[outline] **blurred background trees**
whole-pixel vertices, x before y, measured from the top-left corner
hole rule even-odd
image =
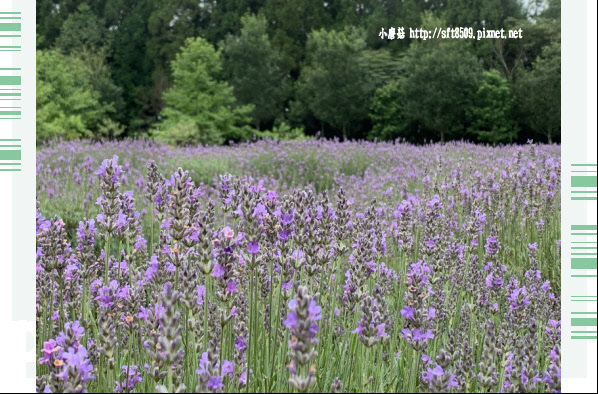
[[[415,143],[461,139],[493,144],[532,140],[560,142],[560,0],[430,0],[426,1],[274,0],[37,0],[38,61],[37,125],[39,142],[54,138],[98,138],[149,137],[178,144],[218,144],[262,137],[293,138],[319,133],[325,137],[379,139],[404,138]],[[409,28],[448,27],[483,29],[522,29],[523,39],[471,39],[421,40],[409,38]],[[405,27],[405,39],[381,39],[381,29]]]

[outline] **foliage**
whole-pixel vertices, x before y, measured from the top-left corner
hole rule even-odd
[[[373,50],[369,49],[365,49],[357,59],[360,65],[364,71],[368,79],[369,83],[376,87],[382,86],[398,79],[401,71],[401,61],[389,51],[385,49]]]
[[[315,31],[309,34],[307,43],[308,63],[303,69],[299,83],[300,96],[307,107],[317,118],[343,131],[343,138],[347,139],[351,126],[367,117],[367,110],[372,86],[368,80],[364,69],[360,62],[361,52],[365,47],[365,39],[363,30],[350,27],[340,32],[323,30]]]
[[[529,138],[548,140],[547,132],[525,112],[518,92],[534,80],[528,73],[543,65],[536,59],[545,59],[547,49],[560,43],[560,0],[434,0],[422,1],[366,0],[361,2],[304,0],[231,0],[223,1],[163,0],[37,0],[37,49],[44,50],[58,49],[64,54],[80,57],[93,71],[93,86],[103,106],[114,108],[105,115],[126,128],[122,136],[137,137],[153,134],[156,122],[163,118],[167,102],[165,95],[175,84],[172,63],[187,40],[199,37],[222,50],[223,68],[212,77],[234,88],[235,107],[254,106],[249,114],[253,128],[266,130],[283,121],[312,135],[319,132],[327,137],[368,138],[392,138],[383,137],[368,111],[376,98],[377,89],[396,82],[413,97],[402,96],[401,104],[394,108],[407,125],[402,133],[412,141],[478,138],[470,132],[472,119],[467,117],[484,71],[496,69],[504,76],[516,99],[515,108],[508,116],[520,129],[515,141],[524,142]],[[522,39],[438,40],[409,38],[409,30],[422,26],[431,31],[439,27],[465,26],[480,29],[523,30]],[[403,39],[380,39],[380,30],[404,27],[406,35]],[[538,73],[551,80],[559,79],[560,68],[546,67]],[[427,61],[428,56],[447,56],[448,65]],[[254,132],[234,133],[233,139],[242,140]],[[446,94],[435,94],[428,100],[423,100],[428,94],[437,92],[446,85]],[[469,71],[474,75],[469,84],[460,85]],[[321,61],[316,57],[329,50],[334,54]],[[558,140],[560,131],[549,131],[551,138]],[[426,67],[416,71],[419,56]],[[465,63],[456,68],[459,55]],[[208,139],[225,142],[229,137]],[[432,83],[427,85],[425,77],[432,77]],[[348,56],[342,65],[342,56]]]
[[[262,138],[270,138],[282,141],[298,140],[302,140],[307,139],[302,128],[293,128],[284,122],[282,122],[278,125],[274,125],[272,130],[258,132],[258,136]]]
[[[105,25],[105,21],[97,17],[87,3],[82,3],[77,8],[76,12],[70,14],[63,24],[60,33],[55,42],[55,48],[59,50],[64,54],[80,58],[92,71],[92,80],[93,88],[100,94],[99,100],[104,106],[109,106],[114,110],[109,114],[113,120],[120,120],[124,118],[123,110],[125,105],[122,95],[122,88],[114,83],[108,61],[111,55],[111,36]]]
[[[559,43],[553,43],[543,49],[542,55],[537,58],[530,71],[522,71],[517,84],[517,99],[525,122],[539,135],[546,138],[550,144],[555,137],[560,137],[561,101],[561,48]]]
[[[62,25],[60,34],[56,40],[55,47],[60,50],[65,54],[71,54],[80,52],[84,50],[96,50],[100,48],[111,48],[109,40],[108,30],[104,27],[104,22],[97,17],[85,2],[78,7],[76,12],[69,15]]]
[[[223,74],[225,78],[234,89],[234,95],[240,105],[253,104],[252,116],[254,125],[258,130],[261,124],[271,121],[280,113],[285,95],[284,73],[280,69],[279,55],[272,47],[266,31],[267,27],[267,22],[264,16],[247,15],[241,18],[242,27],[240,33],[235,36],[229,34],[221,45],[222,51]]]
[[[511,93],[507,80],[496,70],[492,70],[484,72],[484,76],[476,95],[473,103],[467,110],[468,117],[471,124],[468,131],[478,136],[478,140],[496,144],[502,142],[513,142],[517,135],[518,127],[516,123],[512,120],[512,116],[514,99]]]
[[[201,38],[187,40],[183,49],[176,57],[172,64],[174,82],[173,86],[164,96],[166,106],[162,114],[164,119],[155,135],[157,139],[179,144],[221,144],[229,140],[245,140],[251,136],[251,131],[247,125],[250,120],[249,114],[253,110],[252,106],[236,106],[232,88],[225,82],[220,81],[215,78],[221,70],[220,51],[216,51],[213,46]]]
[[[96,135],[99,139],[103,139],[112,140],[121,137],[125,131],[124,126],[108,118],[109,119],[105,119],[99,127]]]
[[[372,129],[368,136],[370,139],[393,140],[404,135],[407,124],[405,117],[401,99],[404,96],[401,94],[399,81],[394,81],[377,89],[370,109],[370,115],[373,125]]]
[[[102,120],[112,108],[100,102],[100,94],[93,86],[93,70],[87,66],[84,62],[76,57],[65,55],[56,50],[38,50],[36,54],[36,116],[37,142],[44,141],[55,138],[73,139],[83,137],[91,137],[98,128]]]
[[[446,4],[446,11],[445,15],[448,25],[453,27],[460,26],[474,27],[475,30],[484,28],[499,29],[506,27],[505,23],[508,18],[522,19],[524,16],[521,3],[516,0],[448,0]]]
[[[449,40],[445,41],[437,40],[437,43],[425,45],[427,43],[412,44],[405,58],[405,78],[401,85],[403,107],[406,118],[416,122],[425,128],[438,132],[441,141],[444,142],[450,133],[461,132],[464,128],[466,108],[471,104],[477,90],[480,77],[482,71],[477,59],[467,48],[467,44],[458,40]],[[436,21],[436,26],[440,25],[441,21]]]

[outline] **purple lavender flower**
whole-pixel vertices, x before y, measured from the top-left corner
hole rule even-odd
[[[257,254],[260,252],[260,248],[259,243],[255,242],[249,242],[248,245],[248,251],[253,255]]]
[[[314,348],[317,343],[316,334],[318,330],[317,321],[321,319],[321,309],[307,293],[307,288],[303,286],[298,286],[296,290],[297,297],[288,303],[289,312],[284,324],[289,330],[290,339],[288,345],[289,348],[288,355],[291,361],[289,369],[291,376],[289,379],[289,384],[300,392],[305,392],[307,389],[315,384],[315,378],[313,373],[309,373],[305,375],[298,374],[296,366],[303,366],[313,361],[317,356],[317,352]]]
[[[134,366],[123,365],[121,368],[123,373],[123,378],[122,382],[116,381],[114,392],[132,392],[137,384],[143,381],[140,372],[138,372],[138,366],[134,365]]]

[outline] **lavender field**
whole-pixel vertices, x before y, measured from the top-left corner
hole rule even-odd
[[[419,146],[400,143],[344,142],[313,139],[299,142],[262,141],[228,147],[179,148],[142,141],[95,143],[82,141],[60,142],[40,147],[37,154],[37,392],[560,392],[560,145],[492,146],[454,143]]]

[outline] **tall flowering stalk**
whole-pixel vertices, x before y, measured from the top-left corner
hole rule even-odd
[[[433,328],[433,322],[436,316],[436,312],[435,308],[429,306],[428,300],[430,293],[430,278],[432,272],[425,262],[412,263],[411,266],[407,271],[407,290],[404,297],[405,305],[401,310],[401,314],[406,321],[406,325],[402,330],[400,336],[406,340],[413,349],[420,351],[424,351],[427,347],[428,341],[434,338]]]
[[[498,355],[499,351],[496,347],[496,334],[494,322],[491,319],[486,324],[486,331],[484,339],[484,350],[482,354],[480,363],[478,365],[479,372],[477,378],[478,383],[486,392],[498,384],[498,378],[497,367],[495,361],[496,356]]]
[[[289,311],[284,324],[289,330],[288,355],[290,362],[287,367],[291,375],[289,378],[289,384],[295,389],[300,392],[305,392],[316,383],[315,373],[316,369],[315,364],[311,364],[316,358],[318,354],[314,347],[319,343],[316,337],[318,329],[317,323],[321,318],[321,309],[311,297],[306,286],[298,286],[296,290],[296,298],[289,301],[288,306]]]
[[[56,217],[51,220],[42,222],[38,235],[38,242],[41,248],[41,256],[39,263],[46,273],[50,282],[51,292],[51,297],[48,301],[49,312],[53,312],[55,281],[58,285],[58,297],[59,315],[60,323],[64,322],[64,299],[65,291],[64,287],[65,281],[65,272],[69,263],[69,258],[72,252],[72,248],[65,230],[65,223]]]
[[[451,362],[450,355],[442,349],[440,349],[435,364],[426,366],[426,372],[422,375],[421,380],[427,387],[430,392],[437,393],[448,393],[454,388],[458,386],[454,374],[448,369]]]
[[[367,296],[362,302],[360,319],[358,321],[358,327],[352,332],[358,334],[359,340],[367,347],[371,347],[380,342],[388,338],[388,334],[384,331],[386,325],[380,312],[378,309],[378,304],[376,300],[369,296]]]
[[[181,369],[184,352],[182,344],[181,332],[182,328],[180,324],[181,320],[181,311],[175,309],[175,305],[180,295],[174,291],[171,283],[166,283],[161,297],[161,307],[155,317],[157,319],[158,329],[144,345],[147,349],[152,359],[152,366],[146,366],[148,373],[158,382],[167,377],[166,385],[158,384],[159,389],[167,388],[169,393],[174,391],[173,372],[174,368]],[[184,386],[176,389],[180,389],[184,390]]]
[[[100,206],[101,211],[96,217],[99,227],[104,231],[105,255],[104,285],[109,283],[109,265],[110,251],[111,235],[122,223],[123,212],[119,210],[119,199],[118,199],[120,184],[120,177],[123,171],[122,166],[118,166],[118,156],[114,155],[112,159],[105,159],[99,169],[96,173],[100,180],[100,184],[102,195],[97,199],[96,204]]]

